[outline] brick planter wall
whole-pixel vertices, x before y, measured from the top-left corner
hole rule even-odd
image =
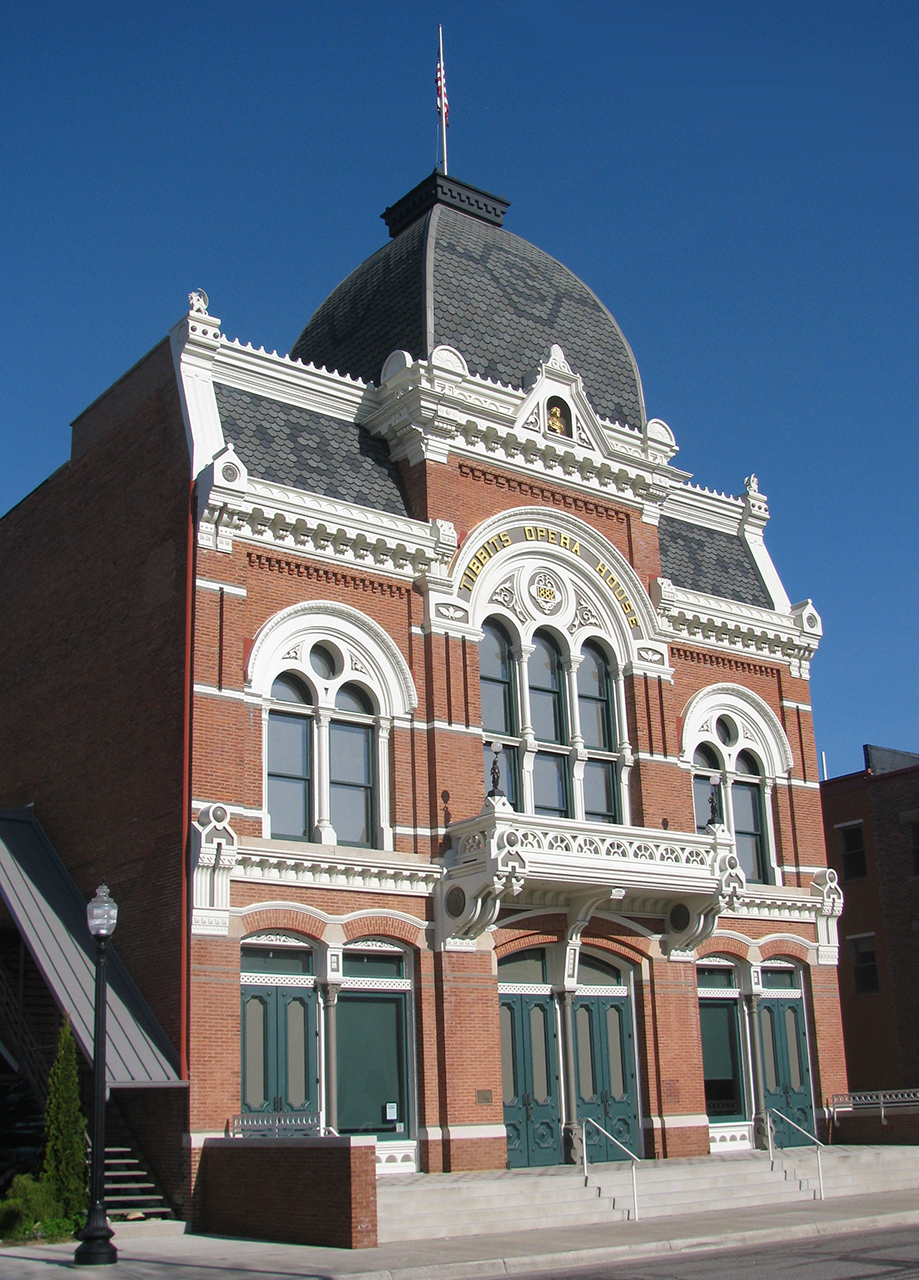
[[[375,1139],[359,1137],[206,1139],[203,1147],[195,1190],[197,1230],[207,1233],[287,1243],[321,1245],[346,1248],[369,1248],[377,1245]]]

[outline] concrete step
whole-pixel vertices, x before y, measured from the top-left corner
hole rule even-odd
[[[446,1189],[433,1185],[429,1188],[406,1188],[401,1185],[378,1187],[377,1199],[378,1211],[399,1211],[410,1206],[412,1212],[450,1211],[458,1208],[497,1211],[516,1211],[531,1207],[535,1209],[569,1202],[580,1203],[589,1198],[597,1198],[601,1193],[595,1189],[587,1193],[582,1176],[573,1176],[567,1180],[552,1179],[552,1188],[527,1186],[475,1185]]]
[[[508,1217],[501,1215],[491,1218],[480,1216],[469,1223],[460,1223],[454,1218],[446,1219],[442,1214],[429,1221],[378,1221],[378,1240],[381,1244],[412,1240],[443,1239],[460,1236],[499,1234],[509,1231]],[[535,1230],[600,1225],[625,1221],[626,1214],[611,1207],[602,1207],[589,1211],[582,1209],[577,1214],[564,1214],[553,1212],[544,1212],[527,1221],[515,1217],[513,1224],[513,1230]],[[594,1199],[593,1205],[602,1203]]]

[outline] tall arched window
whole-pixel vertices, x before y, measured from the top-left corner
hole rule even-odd
[[[580,729],[588,757],[583,774],[585,820],[593,822],[618,822],[620,812],[615,760],[598,758],[601,753],[613,753],[616,743],[611,679],[607,658],[597,645],[587,641],[582,650],[582,660],[577,671],[577,691]]]
[[[568,750],[552,750],[567,743],[567,726],[563,675],[557,644],[547,633],[537,632],[533,637],[533,650],[529,657],[527,669],[531,720],[537,749],[533,764],[534,809],[537,814],[560,817],[571,817]]]
[[[519,729],[515,691],[515,672],[510,640],[503,627],[492,619],[483,624],[483,639],[479,647],[479,657],[486,791],[491,788],[492,743],[497,741],[506,749],[497,757],[501,774],[501,787],[511,804],[516,807],[518,790],[517,784],[518,776],[517,750]]]
[[[313,825],[312,769],[312,698],[306,685],[294,673],[283,673],[274,680],[271,691],[272,701],[284,705],[284,710],[271,710],[268,720],[268,807],[271,818],[273,836],[311,840]]]
[[[335,699],[336,714],[329,727],[330,759],[330,819],[340,844],[359,847],[372,847],[374,832],[373,707],[368,695],[356,684],[345,684],[339,689]]]
[[[747,750],[736,751],[738,733],[729,718],[721,715],[715,723],[715,735],[726,758],[722,760],[720,753],[712,743],[700,742],[693,754],[693,795],[696,829],[701,834],[712,820],[725,825],[734,837],[736,852],[748,883],[768,883],[770,878],[765,836],[762,769],[753,754]]]

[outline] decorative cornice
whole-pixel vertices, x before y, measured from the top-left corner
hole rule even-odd
[[[294,576],[341,586],[342,585],[394,598],[404,598],[411,589],[407,584],[389,582],[367,575],[361,575],[344,568],[337,569],[333,566],[316,565],[305,560],[254,551],[248,551],[247,556],[249,566],[289,576]]]
[[[817,615],[809,601],[795,607],[789,615],[680,588],[666,578],[655,578],[650,585],[650,593],[663,633],[672,640],[686,638],[710,647],[767,654],[780,661],[789,663],[792,675],[807,678],[811,659],[816,651],[822,629]]]
[[[237,881],[282,884],[418,896],[430,896],[445,873],[438,864],[404,861],[367,851],[353,851],[338,847],[331,849],[308,845],[302,853],[291,849],[289,842],[283,850],[273,850],[267,840],[255,844],[241,844],[230,879]]]

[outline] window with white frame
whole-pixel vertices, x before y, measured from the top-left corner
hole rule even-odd
[[[493,759],[492,744],[499,744],[500,785],[513,807],[549,817],[571,818],[582,816],[588,822],[620,823],[621,819],[614,681],[609,657],[597,641],[587,640],[577,655],[564,651],[557,637],[545,630],[537,630],[526,646],[516,642],[502,620],[491,618],[484,623],[480,654],[481,696],[486,786],[489,790]]]
[[[739,734],[734,721],[727,715],[717,716],[711,740],[699,742],[693,753],[693,798],[696,830],[702,833],[710,822],[724,823],[734,838],[737,855],[748,883],[769,883],[769,860],[766,842],[764,782],[762,767],[751,751],[745,748],[739,750]]]
[[[331,832],[338,844],[369,848],[378,844],[381,824],[377,784],[380,724],[370,692],[345,675],[342,657],[329,645],[319,642],[312,645],[307,656],[311,674],[289,670],[281,672],[272,682],[267,723],[267,805],[271,837],[329,842]]]

